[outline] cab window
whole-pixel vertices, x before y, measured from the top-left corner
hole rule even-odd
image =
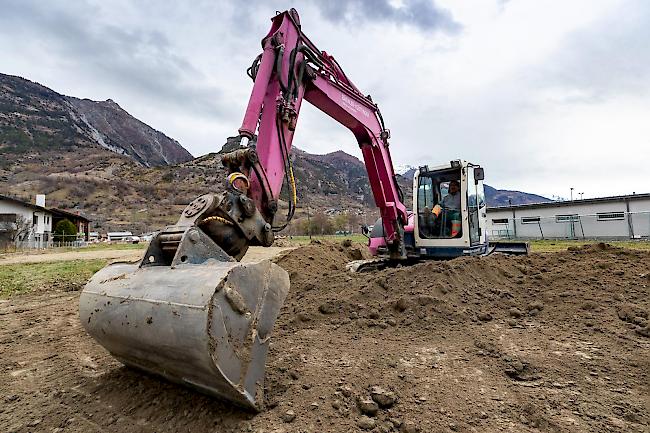
[[[423,174],[418,176],[417,203],[418,231],[420,238],[431,239],[447,239],[462,237],[460,195],[460,182],[461,174],[459,169],[454,169]]]

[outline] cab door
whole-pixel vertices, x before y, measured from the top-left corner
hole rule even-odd
[[[483,182],[484,175],[481,167],[469,164],[467,170],[467,202],[469,229],[470,246],[484,244],[486,241],[486,220],[487,222],[486,206]]]

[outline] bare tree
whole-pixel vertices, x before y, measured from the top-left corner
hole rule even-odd
[[[2,214],[0,217],[0,243],[5,244],[5,248],[9,244],[14,244],[25,239],[31,230],[33,223],[21,215],[13,214]]]
[[[14,234],[12,240],[15,242],[25,240],[32,228],[32,222],[23,216],[21,215],[17,215],[15,223],[15,227]]]

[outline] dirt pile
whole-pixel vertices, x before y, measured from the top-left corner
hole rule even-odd
[[[289,252],[277,261],[290,273],[292,286],[276,326],[267,365],[267,411],[257,415],[241,412],[211,399],[119,366],[83,333],[76,316],[76,302],[70,293],[19,297],[0,305],[0,399],[0,431],[97,431],[332,432],[349,431],[402,432],[511,431],[516,432],[649,431],[650,340],[648,332],[650,253],[619,249],[602,245],[565,252],[518,257],[496,256],[424,263],[367,274],[349,274],[344,264],[367,254],[361,245],[314,243]]]
[[[537,254],[527,257],[495,256],[426,263],[369,274],[349,274],[343,269],[350,252],[338,245],[312,245],[296,250],[278,262],[291,272],[292,289],[279,320],[269,372],[270,402],[302,413],[302,420],[312,426],[334,431],[375,426],[378,431],[397,431],[403,423],[413,422],[422,431],[516,430],[583,431],[617,430],[642,431],[648,427],[647,400],[650,368],[648,330],[650,254],[616,248],[601,244],[565,253]],[[361,417],[364,405],[376,385],[395,393],[397,404],[372,415],[373,424]],[[319,405],[317,410],[309,406],[311,400]]]

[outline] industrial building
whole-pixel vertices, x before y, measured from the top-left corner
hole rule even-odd
[[[650,239],[650,193],[564,201],[558,201],[487,208],[487,224],[488,236],[493,239],[601,239],[605,240]]]

